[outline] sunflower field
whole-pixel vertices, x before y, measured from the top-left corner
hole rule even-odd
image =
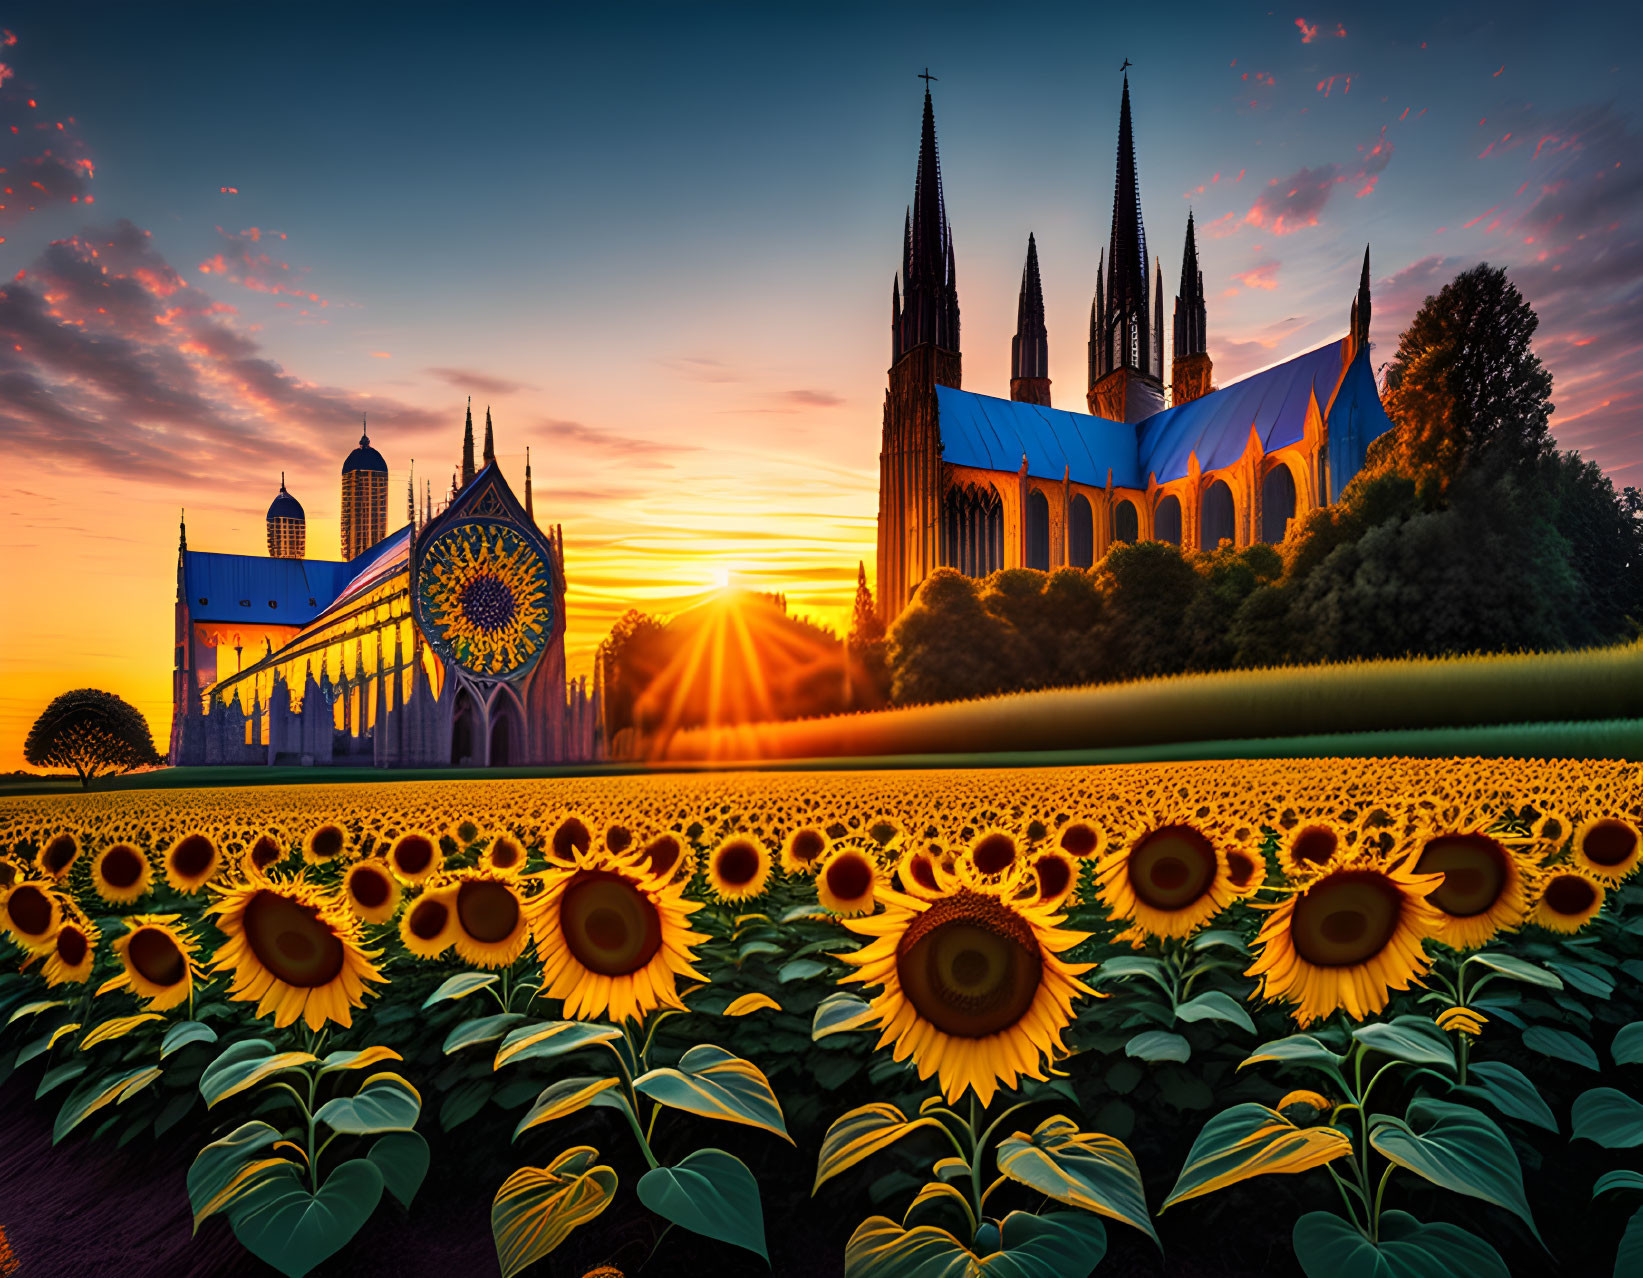
[[[485,1272],[438,1256],[483,1254],[490,1272],[583,1275],[766,1273],[881,1278],[1251,1273],[1369,1277],[1643,1272],[1643,769],[1629,763],[1468,759],[1291,760],[1072,768],[716,774],[140,791],[0,800],[0,1097],[14,1131],[27,1111],[79,1158],[117,1165],[149,1146],[187,1170],[170,1213],[233,1273]],[[0,1178],[0,1260],[29,1265],[27,1221],[10,1221]]]

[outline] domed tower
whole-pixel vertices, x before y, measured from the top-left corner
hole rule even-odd
[[[283,472],[279,492],[267,511],[267,544],[269,557],[300,559],[305,557],[305,513],[299,501],[287,492]]]
[[[371,445],[363,429],[359,444],[348,456],[342,467],[341,492],[341,553],[344,560],[350,560],[383,539],[386,535],[387,513],[388,468],[383,458]]]

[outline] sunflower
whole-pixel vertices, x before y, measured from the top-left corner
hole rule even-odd
[[[55,880],[64,879],[80,853],[80,843],[72,832],[63,831],[58,833],[45,843],[36,857],[36,865],[40,871]]]
[[[194,894],[217,874],[222,865],[222,857],[215,841],[205,833],[194,830],[171,844],[164,855],[164,865],[167,882],[176,891],[186,894]]]
[[[683,844],[676,834],[664,833],[651,841],[642,850],[641,855],[648,864],[651,874],[661,882],[668,882],[680,871],[680,867],[688,863]],[[681,874],[682,880],[688,880],[691,874],[687,871]]]
[[[1071,897],[1078,882],[1078,864],[1070,854],[1059,850],[1047,850],[1032,854],[1027,862],[1038,901],[1046,905],[1059,907]]]
[[[122,964],[122,972],[104,983],[96,992],[98,996],[118,990],[129,990],[146,1001],[147,1010],[163,1012],[188,1000],[192,994],[197,964],[195,959],[196,947],[194,940],[179,924],[181,915],[131,915],[125,919],[128,931],[112,943],[112,948]]]
[[[592,830],[587,820],[577,813],[572,812],[564,816],[555,827],[548,844],[548,854],[551,859],[563,864],[573,864],[580,855],[590,850],[593,842]]]
[[[1077,978],[1094,965],[1066,963],[1058,956],[1086,939],[1086,934],[1058,928],[1061,918],[1051,906],[1007,899],[1022,881],[1018,874],[998,883],[976,878],[934,902],[884,890],[883,913],[844,920],[846,927],[871,939],[862,949],[840,956],[858,969],[845,979],[883,989],[871,1002],[882,1031],[877,1046],[891,1045],[894,1060],[913,1058],[921,1080],[937,1073],[943,1094],[954,1103],[970,1088],[985,1108],[1000,1083],[1013,1088],[1021,1076],[1043,1079],[1043,1063],[1066,1051],[1060,1035],[1071,1021],[1073,998],[1093,992]]]
[[[664,1005],[682,1009],[684,1005],[676,990],[676,978],[707,979],[692,967],[694,946],[709,938],[688,928],[689,915],[702,907],[683,898],[684,882],[651,874],[646,861],[592,850],[579,853],[572,865],[551,869],[544,876],[545,890],[526,904],[543,971],[543,996],[563,1000],[565,1016],[580,1019],[642,1020],[649,1011]]]
[[[1225,856],[1206,833],[1188,822],[1143,825],[1096,865],[1097,890],[1113,918],[1131,921],[1139,931],[1157,936],[1186,937],[1213,918],[1235,898],[1236,892],[1230,881]]]
[[[761,840],[745,834],[737,834],[725,839],[711,854],[708,869],[709,882],[722,901],[737,901],[755,898],[764,891],[771,871],[771,858]]]
[[[1302,1027],[1342,1007],[1356,1021],[1383,1010],[1392,989],[1405,990],[1431,966],[1421,944],[1442,926],[1442,915],[1424,899],[1443,882],[1438,875],[1416,875],[1405,858],[1389,863],[1340,857],[1326,866],[1320,874],[1275,908],[1257,934],[1258,958],[1245,974],[1260,978],[1262,995],[1294,1003],[1293,1016]]]
[[[401,885],[384,861],[377,857],[353,864],[345,873],[342,886],[344,897],[352,914],[363,922],[382,923],[392,918],[398,908],[402,893]]]
[[[399,930],[400,939],[409,953],[416,957],[430,959],[438,957],[449,947],[454,938],[455,919],[452,899],[455,894],[448,888],[423,891],[403,913]]]
[[[471,965],[483,968],[507,968],[516,961],[529,941],[529,925],[524,901],[518,889],[508,876],[494,875],[482,870],[470,870],[463,873],[449,892],[454,918],[452,941],[458,955]]]
[[[878,864],[869,854],[859,848],[842,847],[833,851],[822,864],[816,879],[818,899],[825,908],[839,915],[856,915],[873,912],[875,900],[875,887],[880,876]]]
[[[0,856],[0,892],[6,891],[25,877],[26,867],[13,856]]]
[[[62,920],[66,898],[42,881],[23,880],[19,882],[0,897],[0,921],[14,941],[29,954],[40,954],[49,949],[54,935]]]
[[[1225,849],[1227,885],[1238,898],[1252,896],[1264,886],[1267,872],[1266,860],[1258,848],[1234,845]]]
[[[613,822],[606,827],[603,837],[604,846],[609,851],[619,855],[625,853],[633,845],[635,836],[632,829],[627,823]]]
[[[399,836],[391,846],[387,855],[387,861],[393,873],[404,883],[413,885],[422,883],[438,872],[443,861],[443,851],[439,843],[432,835],[422,831],[410,831]]]
[[[287,854],[285,846],[276,836],[264,832],[255,841],[245,856],[251,868],[259,872],[265,872],[284,859]]]
[[[1337,853],[1348,847],[1347,829],[1334,821],[1319,819],[1301,823],[1279,841],[1279,860],[1285,870],[1291,877],[1306,878],[1316,874],[1333,860]]]
[[[347,852],[349,845],[349,838],[342,826],[333,822],[328,822],[316,826],[305,839],[303,847],[303,857],[309,864],[320,865],[336,860]]]
[[[785,842],[781,853],[781,865],[784,870],[792,874],[814,874],[827,854],[831,844],[825,832],[817,827],[806,825],[795,829]]]
[[[1603,817],[1586,820],[1576,830],[1571,847],[1571,860],[1575,866],[1606,882],[1617,883],[1630,876],[1637,868],[1643,855],[1643,845],[1637,825],[1617,817]]]
[[[523,871],[526,863],[526,853],[519,840],[506,832],[495,836],[483,857],[483,864],[490,872],[506,876],[515,876]]]
[[[1529,921],[1549,930],[1569,934],[1577,932],[1595,917],[1603,906],[1606,890],[1602,883],[1582,872],[1566,871],[1548,876],[1528,917]]]
[[[89,920],[81,916],[63,920],[54,938],[51,951],[41,970],[48,987],[66,983],[83,983],[89,978],[94,964],[96,944],[100,938],[100,932]]]
[[[921,848],[911,844],[903,853],[896,867],[896,877],[903,891],[920,899],[935,900],[946,892],[946,875],[942,863],[941,851],[935,844]]]
[[[1528,904],[1521,860],[1496,839],[1484,833],[1441,832],[1424,834],[1414,866],[1416,874],[1442,873],[1442,882],[1426,899],[1444,918],[1439,940],[1455,950],[1470,950],[1484,947],[1501,929],[1514,929],[1521,924]]]
[[[123,842],[110,845],[99,854],[92,865],[92,880],[95,891],[105,901],[111,904],[124,904],[137,900],[150,889],[152,882],[152,866],[148,858],[132,844]]]
[[[1091,822],[1073,821],[1060,828],[1058,839],[1059,847],[1071,857],[1082,860],[1098,855],[1103,842],[1103,835]]]
[[[1019,851],[1015,837],[1004,830],[992,829],[984,832],[971,844],[968,853],[970,861],[981,874],[988,876],[1004,875],[1018,865]]]
[[[212,887],[217,899],[208,910],[227,939],[213,957],[212,971],[233,973],[227,996],[232,1001],[257,1001],[256,1017],[273,1014],[276,1028],[283,1028],[300,1019],[315,1032],[331,1021],[345,1028],[351,1025],[351,1008],[363,1006],[365,980],[384,981],[372,962],[381,952],[363,950],[358,941],[358,923],[342,911],[330,897],[302,881],[277,884],[265,878],[255,877]]]

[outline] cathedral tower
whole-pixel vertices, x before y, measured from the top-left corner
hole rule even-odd
[[[388,468],[383,458],[371,445],[362,423],[362,435],[358,445],[348,456],[342,466],[341,481],[341,556],[344,561],[351,560],[383,539],[387,532],[387,508]]]
[[[266,520],[268,555],[273,558],[301,559],[305,557],[305,513],[300,503],[287,492],[283,472],[279,491],[268,509]]]
[[[882,434],[876,599],[884,618],[898,616],[921,580],[937,565],[942,473],[935,386],[960,386],[961,369],[956,271],[951,230],[945,212],[931,96],[927,79],[914,198],[904,223],[902,268],[892,293],[892,355]]]
[[[1193,216],[1189,213],[1183,256],[1180,286],[1175,300],[1171,388],[1172,405],[1182,405],[1210,392],[1213,368],[1207,349],[1207,323],[1202,274],[1198,261]]]
[[[1090,414],[1133,424],[1162,409],[1162,343],[1157,320],[1161,305],[1148,299],[1149,258],[1142,217],[1134,149],[1129,89],[1126,74],[1122,91],[1114,201],[1110,240],[1103,259],[1104,280],[1099,271],[1090,339],[1090,383],[1087,398]]]
[[[1011,400],[1047,406],[1051,405],[1044,303],[1035,238],[1030,234],[1018,303],[1018,325],[1012,343]]]

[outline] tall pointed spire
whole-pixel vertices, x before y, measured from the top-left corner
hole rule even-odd
[[[473,479],[476,472],[475,463],[473,426],[470,395],[468,402],[461,465],[461,481],[464,485]]]
[[[1193,216],[1190,210],[1183,253],[1180,287],[1175,300],[1171,389],[1172,405],[1185,404],[1211,391],[1212,364],[1207,352],[1207,324],[1202,271],[1199,265]]]
[[[410,470],[408,475],[407,496],[407,510],[408,522],[414,532],[417,521],[416,500],[414,477],[414,457],[410,463]]]
[[[483,452],[483,463],[488,466],[495,462],[493,428],[490,409],[488,404],[486,410],[485,430]]]
[[[1354,338],[1361,348],[1367,348],[1368,344],[1371,318],[1370,275],[1370,248],[1366,245],[1358,292],[1354,302],[1352,314],[1352,330]]]
[[[1152,309],[1152,332],[1151,375],[1162,382],[1164,340],[1162,330],[1163,300],[1163,284],[1160,258],[1154,258],[1154,297]]]
[[[526,454],[526,462],[524,478],[525,490],[525,510],[527,517],[534,521],[534,514],[532,496],[532,486],[530,456],[530,449],[527,445]]]
[[[902,308],[893,332],[893,361],[919,345],[930,344],[949,351],[959,351],[959,312],[956,291],[956,270],[950,226],[945,212],[931,94],[926,84],[920,147],[914,197],[905,222],[902,273]]]
[[[179,551],[187,551],[186,530],[186,512],[184,508],[180,508],[179,519]]]
[[[1018,302],[1017,330],[1012,342],[1011,399],[1048,406],[1050,402],[1045,309],[1035,237],[1030,233]]]

